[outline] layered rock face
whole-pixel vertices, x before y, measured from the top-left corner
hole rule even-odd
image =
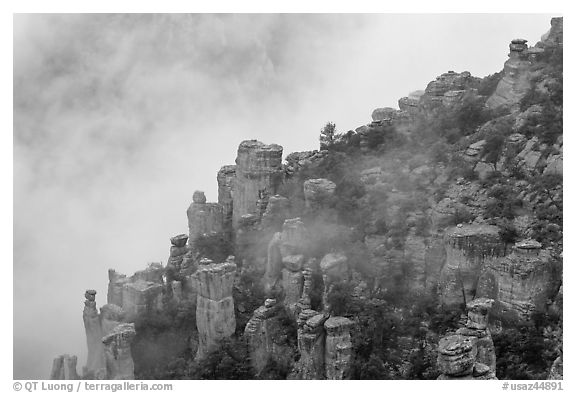
[[[488,327],[488,313],[493,303],[492,299],[481,298],[467,304],[468,316],[466,327],[458,329],[455,334],[450,335],[441,339],[438,346],[438,367],[442,374],[437,378],[447,380],[461,380],[476,379],[480,380],[495,379],[495,369],[496,361],[494,347]]]
[[[353,324],[349,319],[342,317],[331,317],[323,324],[326,331],[325,356],[325,365],[326,379],[331,380],[337,380],[346,379],[352,362],[352,344],[350,330]]]
[[[54,360],[52,368],[50,375],[50,380],[79,380],[80,378],[77,373],[77,357],[65,354],[57,357]]]
[[[237,228],[240,218],[244,215],[257,213],[257,201],[260,199],[263,191],[269,195],[275,195],[284,178],[284,171],[282,165],[282,147],[276,144],[266,145],[261,142],[254,140],[244,141],[239,145],[236,161],[236,175],[232,185],[233,209],[232,220],[233,228]]]
[[[336,184],[330,180],[324,179],[310,179],[305,181],[303,186],[304,190],[304,194],[306,206],[309,209],[315,209],[322,206],[323,202],[333,195],[336,188]]]
[[[199,339],[199,344],[196,359],[200,359],[206,356],[218,341],[233,334],[235,330],[236,326],[234,311],[234,302],[232,296],[232,292],[236,270],[236,266],[232,257],[223,263],[214,263],[210,260],[206,259],[201,260],[196,276],[198,283],[198,290],[196,312],[196,321]]]
[[[475,297],[479,278],[486,261],[492,261],[506,255],[506,245],[500,240],[498,227],[494,226],[473,224],[469,225],[462,225],[445,232],[446,261],[441,271],[439,286],[442,303],[447,304],[464,304]]]
[[[515,311],[519,316],[528,318],[537,306],[543,306],[554,294],[561,282],[559,262],[553,259],[548,250],[543,250],[540,243],[532,240],[518,242],[513,248],[513,252],[505,257],[488,261],[479,280],[478,291],[477,295],[489,297],[499,301],[506,309]]]
[[[93,379],[105,379],[106,375],[106,369],[104,353],[104,347],[102,343],[103,332],[95,300],[96,290],[87,290],[85,294],[85,305],[83,313],[83,318],[87,341],[88,352],[86,365],[84,369],[84,376]]]
[[[134,364],[131,352],[131,344],[136,334],[134,324],[132,323],[122,323],[115,327],[109,334],[102,338],[102,342],[105,348],[105,352],[107,372],[107,379],[117,380],[134,379]]]
[[[510,51],[509,58],[504,65],[504,76],[498,84],[496,89],[492,96],[487,100],[486,105],[490,108],[496,108],[502,106],[511,106],[517,104],[523,96],[527,93],[530,88],[530,80],[529,69],[530,65],[527,41],[523,39],[515,39],[509,45]]]
[[[219,233],[224,231],[224,213],[223,206],[218,203],[206,203],[206,197],[202,191],[195,191],[193,197],[193,201],[187,210],[188,223],[189,229],[189,241],[192,246],[194,241],[204,234]]]

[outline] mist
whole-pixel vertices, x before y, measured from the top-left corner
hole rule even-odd
[[[217,200],[216,173],[221,166],[234,163],[237,146],[242,140],[255,139],[284,146],[284,155],[294,151],[318,149],[318,132],[327,121],[334,122],[341,133],[370,122],[373,108],[397,105],[397,100],[449,70],[466,71],[480,77],[500,71],[507,57],[509,40],[522,37],[532,45],[548,30],[551,15],[504,15],[470,14],[430,15],[246,14],[191,15],[21,14],[14,18],[14,379],[48,378],[53,357],[65,353],[79,355],[78,370],[85,364],[86,348],[82,316],[84,290],[96,288],[99,308],[106,303],[107,268],[130,274],[152,262],[166,262],[171,236],[187,232],[186,210],[196,189],[205,191],[209,201]]]

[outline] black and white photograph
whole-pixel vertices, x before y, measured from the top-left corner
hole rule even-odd
[[[563,390],[563,320],[563,13],[436,13],[204,13],[13,13],[13,22],[13,172],[13,322],[13,380],[7,389],[32,391],[25,381],[40,380],[44,390],[89,391],[96,381],[201,380],[427,380],[431,389],[447,380],[499,381],[494,390]]]

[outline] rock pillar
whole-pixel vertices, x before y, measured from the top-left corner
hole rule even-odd
[[[264,143],[254,140],[244,141],[239,145],[236,161],[236,176],[233,182],[233,209],[232,220],[233,228],[236,229],[239,221],[242,216],[248,214],[258,214],[257,203],[264,191],[269,195],[275,195],[284,178],[284,171],[282,165],[282,147],[276,144],[266,145]]]
[[[214,263],[210,260],[204,259],[200,261],[200,265],[196,274],[198,285],[198,289],[196,313],[196,320],[199,339],[199,344],[196,358],[200,359],[207,355],[217,342],[222,339],[230,336],[234,333],[236,326],[234,310],[234,302],[232,296],[232,292],[236,270],[236,265],[230,257],[225,263]]]
[[[105,347],[105,354],[108,379],[115,380],[127,380],[134,379],[134,364],[131,353],[131,345],[136,333],[133,323],[123,323],[115,327],[110,334],[107,335],[101,340]]]
[[[85,367],[84,376],[93,379],[102,379],[106,376],[106,371],[104,353],[104,349],[102,342],[103,333],[97,308],[95,298],[96,294],[96,290],[87,290],[85,294],[85,306],[83,312],[83,318],[86,334],[88,351],[87,358],[87,362]]]

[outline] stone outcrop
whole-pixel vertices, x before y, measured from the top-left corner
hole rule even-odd
[[[551,26],[550,30],[541,37],[541,41],[536,44],[536,47],[544,48],[562,46],[563,44],[563,17],[556,17],[551,19]]]
[[[275,342],[275,338],[281,334],[278,328],[278,319],[281,306],[275,299],[266,299],[264,305],[255,310],[254,314],[245,327],[244,336],[247,340],[250,350],[250,359],[252,366],[258,375],[264,369],[271,359],[278,360],[287,350]]]
[[[346,254],[341,253],[329,253],[324,256],[320,263],[324,285],[323,304],[325,312],[329,312],[332,306],[329,302],[329,295],[333,290],[334,286],[336,283],[348,280],[348,267]]]
[[[221,339],[231,336],[235,332],[236,324],[234,310],[234,301],[232,297],[232,292],[236,270],[236,265],[233,257],[229,257],[224,263],[215,263],[207,259],[201,260],[196,276],[198,283],[198,290],[196,310],[196,320],[199,342],[196,359],[200,359],[206,356]]]
[[[349,378],[349,373],[352,362],[352,344],[350,330],[353,325],[352,321],[344,317],[335,316],[331,317],[327,314],[310,309],[306,309],[301,311],[298,317],[298,349],[300,353],[300,359],[294,368],[294,372],[289,379],[297,379],[312,380],[317,379],[340,380]]]
[[[239,145],[236,161],[236,175],[233,181],[232,191],[233,201],[232,225],[236,229],[242,215],[257,213],[257,202],[260,198],[263,191],[269,195],[275,195],[284,178],[284,170],[282,166],[282,147],[276,144],[266,145],[261,142],[254,140],[244,141]]]
[[[459,73],[451,71],[442,74],[428,84],[423,95],[419,97],[419,106],[424,109],[432,109],[439,106],[443,106],[452,105],[461,101],[467,91],[472,93],[472,89],[477,85],[479,79],[471,76],[470,72],[466,71]]]
[[[504,65],[504,75],[498,84],[496,90],[489,98],[485,104],[490,108],[496,108],[502,106],[512,106],[517,104],[523,96],[527,93],[530,88],[530,74],[529,70],[531,63],[529,59],[528,47],[525,39],[513,39],[509,46],[510,49],[509,58]]]
[[[288,177],[292,176],[294,173],[300,170],[305,167],[312,168],[318,166],[329,153],[327,150],[312,150],[314,151],[294,152],[289,154],[286,158],[286,163],[284,167],[285,175]]]
[[[52,369],[50,375],[50,380],[79,380],[80,378],[77,373],[77,357],[66,354],[61,355],[54,359]]]
[[[232,229],[233,201],[233,190],[234,180],[236,176],[236,165],[226,165],[221,168],[217,174],[218,192],[218,204],[222,207],[223,227],[226,233],[231,233]]]
[[[526,318],[539,306],[543,307],[549,299],[553,297],[561,283],[560,270],[560,261],[556,261],[547,250],[542,249],[541,244],[533,240],[526,240],[515,244],[510,254],[504,257],[488,261],[479,280],[477,295],[493,298],[499,302],[501,306],[510,311],[514,311],[520,316]]]
[[[87,362],[83,372],[84,376],[93,379],[105,379],[106,375],[106,369],[104,353],[104,349],[102,342],[103,333],[97,308],[95,298],[96,294],[96,290],[87,290],[85,294],[85,305],[83,313],[83,318],[86,335],[88,351],[87,358]]]
[[[220,233],[224,231],[224,215],[223,206],[217,203],[207,203],[205,195],[202,191],[195,191],[193,197],[193,201],[187,210],[189,233],[189,243],[193,246],[194,241],[205,234]]]
[[[347,318],[341,317],[331,317],[323,324],[326,331],[325,356],[325,367],[326,379],[331,380],[336,380],[347,379],[352,361],[352,344],[350,332],[353,322]]]
[[[118,273],[114,269],[109,269],[108,304],[114,304],[122,308],[127,320],[133,320],[140,313],[146,310],[157,309],[161,308],[162,300],[164,267],[159,263],[151,263],[146,269],[136,272],[131,277]]]
[[[410,114],[414,114],[419,112],[420,99],[425,92],[423,90],[419,90],[411,93],[406,97],[400,98],[398,102],[398,106],[401,110],[406,112]]]
[[[470,379],[481,380],[496,379],[495,372],[496,360],[494,346],[488,327],[488,313],[493,303],[492,299],[480,298],[467,304],[468,318],[465,327],[457,330],[455,334],[450,335],[441,339],[438,346],[438,356],[437,363],[441,374],[437,379],[450,380],[466,380]]]
[[[496,368],[496,358],[494,345],[488,325],[488,315],[494,303],[494,299],[482,298],[479,298],[467,303],[467,321],[465,327],[458,329],[455,333],[468,337],[473,337],[477,338],[476,343],[477,352],[475,361],[488,366],[491,372],[495,374]]]
[[[306,207],[310,209],[314,209],[322,206],[323,202],[333,195],[336,188],[336,184],[330,180],[324,179],[310,179],[305,181],[303,185]]]
[[[173,297],[175,292],[180,292],[181,296],[182,282],[184,278],[182,274],[181,274],[184,257],[186,256],[193,259],[191,248],[187,246],[188,235],[184,234],[180,234],[171,238],[171,244],[169,257],[165,268],[166,288],[166,293],[169,298]]]
[[[132,323],[123,323],[115,327],[109,334],[102,338],[102,342],[105,348],[105,352],[107,375],[107,379],[116,380],[130,380],[134,379],[134,364],[131,352],[131,344],[136,334],[134,324]]]
[[[442,303],[447,304],[464,304],[475,297],[479,278],[487,260],[491,261],[506,255],[506,245],[500,240],[498,227],[489,225],[465,224],[446,231],[445,238],[446,260],[441,272],[439,287]]]
[[[308,237],[308,233],[302,221],[298,218],[285,220],[281,231],[274,234],[268,246],[267,263],[264,281],[266,290],[268,294],[281,292],[283,304],[295,321],[302,308],[309,307],[309,299],[306,306],[301,303],[303,295],[305,277],[303,269],[307,268],[309,264],[307,257]]]
[[[397,110],[393,108],[387,107],[383,108],[379,108],[375,109],[372,113],[372,120],[375,121],[391,121],[395,117]]]
[[[327,318],[327,316],[311,309],[307,309],[300,313],[297,321],[298,325],[298,349],[300,353],[300,358],[295,367],[296,372],[293,379],[314,380],[325,379],[326,370],[325,369],[325,348],[326,334],[323,325]]]
[[[288,217],[289,211],[289,202],[288,198],[278,195],[274,195],[269,197],[266,209],[262,216],[260,224],[260,229],[266,232],[276,232],[281,230],[284,222]]]

